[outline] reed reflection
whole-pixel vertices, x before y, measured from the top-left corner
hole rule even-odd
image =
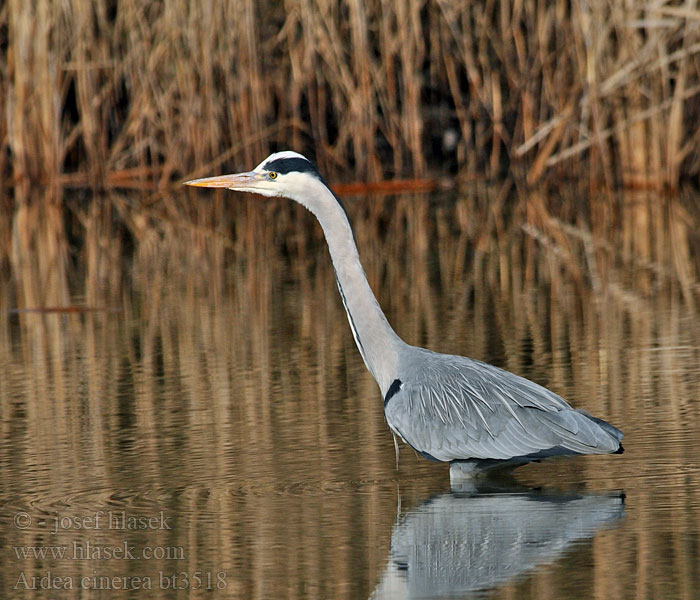
[[[371,596],[373,600],[400,598],[438,598],[484,592],[529,574],[541,566],[555,562],[574,548],[576,543],[594,537],[601,528],[613,525],[624,518],[624,496],[620,494],[575,494],[550,491],[533,491],[514,487],[506,491],[473,486],[463,486],[448,493],[436,494],[417,507],[400,514],[392,533],[389,561],[381,580]]]
[[[323,238],[311,215],[282,201],[212,199],[196,202],[184,195],[147,206],[128,196],[112,196],[87,205],[67,198],[63,211],[34,203],[5,217],[11,237],[0,249],[0,504],[21,510],[91,514],[109,505],[140,514],[172,513],[178,526],[164,539],[150,537],[142,542],[187,547],[188,568],[230,571],[229,596],[236,598],[367,598],[384,575],[396,510],[395,480],[401,481],[403,502],[414,505],[444,487],[448,472],[402,448],[399,471],[375,384],[358,356],[338,295]],[[414,343],[486,360],[551,387],[578,407],[609,417],[630,432],[623,459],[556,461],[520,468],[515,477],[532,485],[586,486],[591,489],[625,489],[627,518],[618,529],[596,536],[591,553],[577,553],[549,568],[535,569],[515,592],[504,582],[493,595],[499,598],[586,597],[611,598],[692,597],[698,578],[700,479],[697,444],[700,433],[700,258],[695,198],[663,198],[637,191],[616,198],[620,210],[591,216],[574,190],[551,197],[534,192],[499,210],[500,187],[479,187],[459,197],[427,196],[353,199],[346,202],[369,279],[401,336]],[[32,530],[12,530],[9,508],[0,513],[0,525],[9,533],[3,545],[56,543]],[[20,569],[41,574],[47,564],[20,562],[0,554],[0,596]],[[25,310],[68,304],[109,310],[60,313]],[[56,565],[58,574],[76,574],[82,563]],[[99,569],[121,575],[122,564],[109,561]],[[134,572],[155,573],[161,565],[133,565]],[[426,480],[431,488],[406,498]]]

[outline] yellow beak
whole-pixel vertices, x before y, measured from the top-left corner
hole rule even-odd
[[[247,190],[255,187],[255,184],[265,179],[265,174],[252,171],[241,173],[217,176],[213,177],[192,180],[185,182],[185,185],[201,187],[216,188],[224,188],[234,190]]]

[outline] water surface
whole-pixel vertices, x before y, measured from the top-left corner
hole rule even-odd
[[[32,203],[4,216],[0,290],[0,596],[10,598],[405,598],[464,597],[523,598],[700,598],[700,243],[696,197],[665,198],[643,193],[620,195],[604,210],[577,191],[505,201],[501,186],[480,186],[474,192],[450,195],[354,198],[346,201],[368,277],[397,332],[411,343],[486,360],[537,381],[624,430],[626,454],[551,461],[519,468],[511,479],[450,491],[447,467],[426,462],[402,445],[397,470],[393,441],[383,419],[381,398],[353,343],[319,227],[305,211],[283,201],[194,193],[143,204],[140,198],[114,195],[92,203],[67,195],[62,209]]]

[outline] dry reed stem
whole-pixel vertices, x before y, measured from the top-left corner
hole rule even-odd
[[[582,156],[588,161],[591,179],[676,187],[682,178],[700,173],[697,113],[700,79],[700,11],[693,0],[642,5],[601,1],[572,5],[564,0],[472,3],[389,0],[287,0],[283,3],[226,0],[205,7],[180,0],[147,6],[134,2],[23,2],[11,0],[0,9],[0,26],[7,27],[8,41],[0,70],[0,149],[0,167],[5,185],[42,182],[54,185],[79,170],[94,188],[107,187],[112,173],[135,168],[160,169],[157,187],[209,164],[232,170],[248,168],[273,149],[291,147],[311,155],[328,175],[378,180],[399,175],[418,177],[449,162],[466,172],[499,175],[505,166],[524,166],[532,182],[553,169],[579,175]],[[457,147],[443,144],[457,134]]]

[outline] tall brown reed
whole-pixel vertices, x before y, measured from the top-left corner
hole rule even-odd
[[[593,181],[634,185],[677,185],[681,178],[700,174],[698,113],[700,85],[700,11],[692,0],[647,5],[599,0],[583,3],[498,0],[468,4],[459,0],[347,0],[223,1],[202,5],[181,0],[145,4],[131,0],[115,3],[104,0],[63,2],[10,0],[0,11],[0,25],[9,35],[0,70],[0,169],[15,182],[78,183],[102,187],[128,176],[159,186],[176,177],[251,166],[272,149],[292,147],[314,156],[328,175],[377,179],[403,174],[418,176],[450,159],[465,171],[495,175],[512,166],[534,183],[546,174],[582,176],[582,165]]]

